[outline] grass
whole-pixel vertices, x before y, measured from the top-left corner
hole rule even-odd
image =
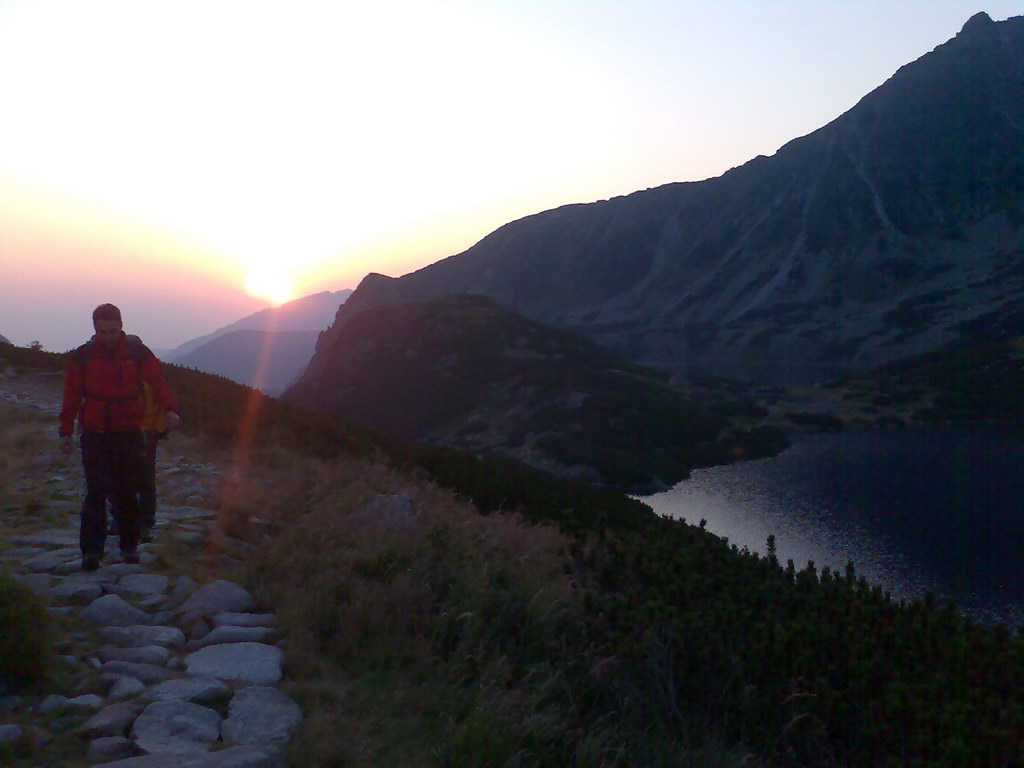
[[[190,448],[223,461],[218,527],[250,544],[237,576],[280,615],[286,637],[286,687],[301,703],[308,718],[289,755],[293,766],[767,766],[771,767],[1020,765],[1024,748],[1024,640],[1004,627],[982,627],[929,600],[902,605],[848,570],[845,575],[756,556],[683,522],[659,519],[634,500],[546,476],[511,462],[394,442],[264,399],[214,377],[172,370],[183,383],[183,402],[195,435]],[[381,495],[406,494],[416,515],[395,514],[391,524],[366,510]],[[254,401],[259,405],[251,434],[240,426]],[[248,435],[253,449],[246,462],[237,460]],[[186,568],[189,552],[169,552]]]

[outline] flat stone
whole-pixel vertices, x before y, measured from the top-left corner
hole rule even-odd
[[[144,566],[140,563],[137,564],[133,563],[118,562],[102,567],[101,571],[119,578],[135,574],[140,574],[144,572]]]
[[[111,585],[117,582],[117,576],[100,570],[89,572],[79,571],[75,574],[67,578],[64,582],[87,583],[98,584],[102,586]]]
[[[162,666],[166,664],[171,655],[170,651],[165,647],[156,645],[137,647],[118,647],[106,644],[98,649],[95,654],[102,662],[121,661]]]
[[[204,754],[157,754],[126,759],[100,765],[95,768],[287,768],[287,763],[283,756],[276,748],[246,745]]]
[[[221,717],[215,710],[185,701],[170,700],[150,703],[132,726],[132,738],[139,747],[150,753],[190,753],[206,751],[219,739]]]
[[[141,609],[149,611],[161,608],[164,604],[164,597],[160,594],[152,594],[140,598],[137,600],[137,604]],[[157,624],[161,622],[153,622]]]
[[[197,613],[205,615],[212,615],[225,612],[245,612],[254,605],[255,601],[251,594],[240,586],[225,580],[216,580],[201,587],[188,598],[181,606],[179,610],[183,613]]]
[[[128,597],[139,597],[161,595],[166,592],[169,579],[165,575],[142,573],[136,573],[123,576],[112,591],[116,594]]]
[[[82,573],[81,566],[81,561],[77,556],[61,564],[58,565],[52,569],[52,573],[61,576],[70,576],[75,574]]]
[[[216,614],[210,618],[215,627],[224,626],[253,627],[268,627],[276,625],[278,620],[276,614],[268,613],[259,614],[251,613],[227,612]]]
[[[132,606],[116,595],[110,594],[99,598],[81,611],[81,617],[90,622],[108,627],[116,626],[125,627],[143,624],[150,619],[150,615]]]
[[[210,632],[212,628],[207,621],[198,614],[187,614],[178,618],[182,627],[188,629],[188,637],[190,642],[195,642],[206,636]],[[189,649],[194,650],[195,648]]]
[[[141,681],[132,677],[123,677],[112,684],[107,695],[110,700],[117,701],[132,697],[146,688],[145,684]]]
[[[169,606],[176,606],[183,602],[198,589],[198,582],[193,578],[186,576],[182,576],[177,579],[174,587],[167,601]]]
[[[243,642],[208,646],[187,656],[185,662],[189,675],[208,676],[255,685],[268,685],[277,683],[281,678],[281,663],[283,652],[275,646],[253,642]]]
[[[144,694],[143,698],[148,701],[182,700],[201,704],[212,703],[229,699],[232,695],[232,691],[226,684],[214,677],[192,677],[180,679],[169,680],[154,687]]]
[[[48,552],[28,559],[24,564],[25,568],[30,571],[35,573],[51,571],[67,562],[69,558],[63,555]]]
[[[121,760],[132,756],[134,752],[132,743],[129,739],[122,736],[104,736],[91,741],[87,750],[87,760],[91,763],[109,763],[110,761]]]
[[[68,699],[63,703],[61,708],[65,710],[70,709],[97,710],[101,709],[105,704],[104,700],[100,697],[94,694],[88,694]]]
[[[152,665],[120,661],[110,661],[103,664],[101,668],[101,673],[107,675],[111,674],[134,678],[148,685],[163,682],[171,679],[175,676],[164,667]]]
[[[57,694],[52,694],[45,697],[38,707],[38,711],[42,714],[44,714],[61,709],[67,700],[67,697]]]
[[[124,702],[107,706],[95,714],[80,727],[78,731],[93,739],[103,736],[125,736],[129,728],[143,709],[142,705],[136,702]]]
[[[252,627],[222,626],[214,629],[200,639],[195,642],[195,648],[202,648],[210,645],[245,642],[262,642],[270,636],[275,634],[277,630],[266,627]]]
[[[95,601],[103,595],[103,588],[100,584],[74,581],[68,581],[50,589],[47,594],[53,602],[77,605],[87,605]]]
[[[136,625],[134,626],[116,627],[108,626],[100,630],[100,634],[105,640],[119,645],[139,647],[154,645],[172,648],[184,646],[185,642],[185,636],[178,628],[165,626]]]
[[[102,646],[91,654],[102,662],[121,661],[164,666],[171,656],[171,652],[167,647],[158,645],[138,646],[118,646],[109,644]],[[120,630],[133,628],[116,628]]]
[[[19,741],[22,737],[22,730],[17,724],[4,724],[0,726],[0,744],[11,744]]]
[[[286,746],[302,722],[303,714],[298,704],[277,688],[262,686],[253,686],[238,691],[230,702],[228,718],[221,724],[224,741],[239,744],[256,744],[282,747]]]

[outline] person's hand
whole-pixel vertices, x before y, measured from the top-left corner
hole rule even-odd
[[[73,451],[73,439],[72,435],[65,435],[60,437],[60,449],[63,454],[67,455],[71,455]]]
[[[167,412],[165,419],[165,425],[168,432],[180,426],[182,421],[179,415],[173,412]]]

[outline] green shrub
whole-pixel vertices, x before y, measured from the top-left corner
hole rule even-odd
[[[23,685],[47,678],[51,669],[52,653],[48,637],[49,629],[48,616],[43,606],[27,587],[20,584],[7,573],[0,572],[0,681],[12,685]]]

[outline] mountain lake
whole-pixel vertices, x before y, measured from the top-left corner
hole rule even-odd
[[[852,559],[859,574],[903,600],[921,597],[931,590],[940,603],[951,599],[970,617],[983,622],[1005,621],[1014,627],[1024,623],[1024,431],[1012,427],[987,425],[958,427],[915,427],[898,430],[865,430],[801,437],[777,457],[699,470],[669,491],[641,498],[659,514],[683,519],[694,525],[705,519],[707,530],[741,547],[766,554],[768,535],[775,535],[777,555],[783,566],[791,557],[799,571],[812,559],[819,570],[825,565],[841,572]]]

